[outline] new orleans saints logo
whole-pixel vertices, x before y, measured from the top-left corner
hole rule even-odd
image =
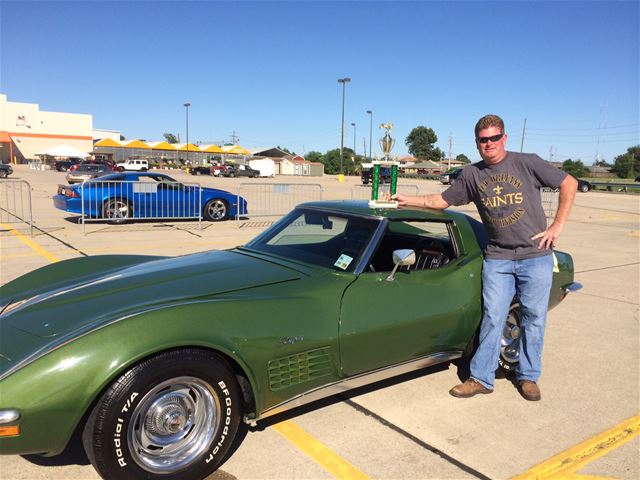
[[[515,224],[525,214],[526,210],[520,206],[523,202],[523,195],[520,189],[523,185],[522,181],[512,175],[504,173],[489,176],[479,184],[479,189],[481,196],[481,201],[486,210],[486,219],[492,224],[499,227],[506,227]]]

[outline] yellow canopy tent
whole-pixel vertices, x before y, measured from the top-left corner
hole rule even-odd
[[[96,142],[94,146],[97,147],[122,147],[123,145],[118,141],[108,138],[104,138]]]
[[[148,149],[152,148],[144,142],[140,140],[136,139],[128,141],[126,141],[126,140],[122,142],[124,147],[127,148]]]
[[[148,145],[151,149],[156,150],[162,150],[175,151],[177,150],[175,146],[165,141],[157,141],[153,142],[147,142]]]
[[[176,149],[180,151],[190,151],[199,152],[201,151],[198,146],[195,145],[191,143],[187,144],[182,143],[184,144],[175,144]]]
[[[235,145],[231,146],[223,146],[222,148],[225,154],[226,153],[234,154],[249,155],[250,151],[238,145]]]
[[[213,144],[210,144],[206,145],[201,145],[199,149],[203,152],[210,153],[225,153],[224,150],[217,145]]]

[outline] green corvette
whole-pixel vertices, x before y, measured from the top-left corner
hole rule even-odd
[[[245,246],[225,251],[211,251],[174,258],[126,255],[111,255],[67,260],[34,271],[0,287],[0,454],[40,454],[50,456],[61,453],[75,433],[81,435],[87,455],[103,478],[203,478],[221,465],[242,421],[250,424],[277,413],[351,388],[438,363],[451,361],[471,352],[481,317],[481,282],[482,248],[486,240],[482,225],[465,215],[451,211],[369,208],[366,202],[339,201],[304,203]],[[518,361],[519,313],[516,298],[505,326],[500,365],[510,371]],[[569,254],[554,252],[557,265],[549,308],[558,304],[574,287],[572,259]]]

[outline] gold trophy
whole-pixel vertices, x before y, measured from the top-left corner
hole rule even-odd
[[[382,139],[380,139],[380,145],[383,152],[383,157],[381,161],[377,159],[373,161],[372,188],[371,200],[369,202],[369,206],[373,208],[398,208],[398,202],[394,200],[383,200],[379,199],[379,191],[380,167],[391,167],[391,175],[390,194],[393,195],[396,193],[397,185],[397,179],[399,162],[395,158],[391,160],[390,153],[396,141],[390,136],[390,132],[393,127],[392,123],[380,124],[380,128],[385,129],[385,133]]]

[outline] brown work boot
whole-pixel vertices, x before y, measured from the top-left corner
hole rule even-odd
[[[475,396],[477,394],[489,394],[494,391],[485,387],[472,378],[469,378],[463,383],[452,388],[449,392],[452,396],[460,398],[467,398]]]
[[[539,401],[541,398],[541,393],[539,388],[536,382],[531,381],[527,380],[522,380],[524,381],[519,381],[518,386],[519,391],[523,398],[529,401]]]

